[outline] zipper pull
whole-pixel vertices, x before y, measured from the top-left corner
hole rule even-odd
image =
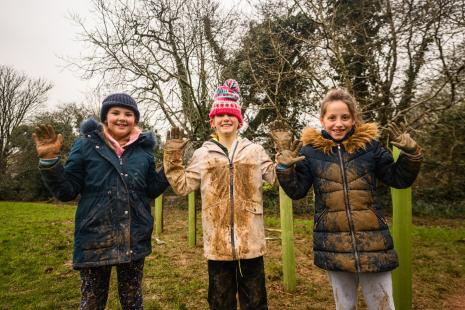
[[[124,165],[123,164],[121,156],[119,159],[120,165]]]

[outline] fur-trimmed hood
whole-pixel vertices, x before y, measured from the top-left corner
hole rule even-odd
[[[84,136],[88,135],[96,131],[100,133],[103,133],[103,127],[102,123],[101,123],[96,120],[92,118],[91,118],[84,120],[80,125],[80,134]],[[156,140],[152,132],[150,131],[145,131],[140,134],[140,136],[139,140],[142,145],[154,149],[156,146]]]
[[[378,127],[376,123],[365,123],[355,127],[353,134],[342,142],[342,144],[348,153],[353,153],[360,149],[365,149],[368,144],[372,141],[378,139],[379,133]],[[331,153],[333,147],[337,146],[336,142],[330,139],[323,137],[322,133],[314,128],[305,128],[302,133],[301,138],[303,145],[310,145],[326,154]]]

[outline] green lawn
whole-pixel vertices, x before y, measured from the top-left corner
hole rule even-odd
[[[71,268],[74,206],[31,203],[0,202],[0,309],[76,309],[79,305],[79,274]],[[164,230],[162,238],[166,243],[158,246],[154,240],[154,253],[146,259],[144,279],[145,309],[207,309],[207,269],[201,245],[191,248],[187,247],[187,211],[178,209],[166,209],[165,213]],[[435,221],[433,226],[430,221],[423,219],[420,225],[415,226],[413,239],[414,305],[415,309],[445,309],[450,298],[465,288],[465,223],[459,220]],[[300,218],[295,220],[295,238],[297,266],[297,290],[292,293],[286,292],[282,285],[282,277],[279,239],[268,240],[268,252],[265,258],[268,294],[270,309],[334,309],[332,294],[325,272],[315,267],[312,262],[311,235],[312,221]],[[119,309],[114,276],[107,309]],[[279,219],[275,216],[266,217],[266,228],[279,228]],[[267,237],[279,237],[278,232],[267,230]]]

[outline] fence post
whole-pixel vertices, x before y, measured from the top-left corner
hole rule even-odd
[[[160,237],[163,230],[163,194],[162,194],[156,198],[155,201],[155,218],[156,222],[155,227],[155,232],[157,237]]]
[[[195,192],[192,192],[188,194],[188,243],[190,247],[195,247],[196,243],[196,218],[195,197]]]
[[[295,262],[294,243],[293,222],[293,218],[292,201],[284,192],[280,186],[279,188],[280,213],[281,225],[282,255],[283,267],[283,274],[284,286],[287,291],[294,291],[296,288],[296,271]]]
[[[411,261],[412,255],[411,251],[412,245],[411,233],[412,227],[412,193],[411,188],[403,189],[397,189],[391,188],[391,192],[393,208],[393,236],[395,249],[398,255],[399,261],[399,267],[392,272],[393,284],[393,294],[396,310],[408,310],[412,309],[412,268]],[[399,148],[393,147],[393,151],[394,159],[397,160],[400,152]]]

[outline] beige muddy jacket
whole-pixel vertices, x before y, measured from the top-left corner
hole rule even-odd
[[[164,157],[164,170],[168,180],[175,192],[180,195],[186,195],[200,187],[202,202],[202,217],[204,252],[207,259],[212,260],[226,260],[249,259],[265,255],[265,235],[264,230],[262,189],[263,179],[274,185],[276,181],[275,166],[262,146],[253,143],[246,139],[241,139],[232,148],[229,155],[226,148],[213,141],[208,141],[195,151],[187,168],[182,165],[181,151],[165,150]]]

